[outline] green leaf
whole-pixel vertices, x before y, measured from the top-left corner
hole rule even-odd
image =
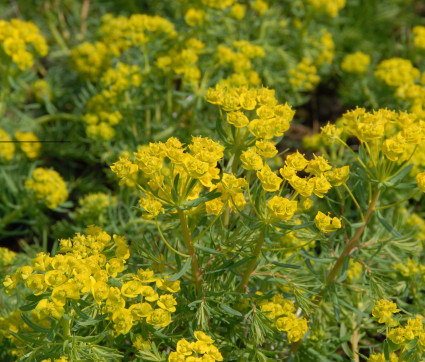
[[[399,232],[392,227],[382,216],[379,210],[376,210],[375,212],[377,216],[378,219],[381,223],[390,233],[399,238],[403,237],[402,236]]]
[[[283,268],[286,268],[299,269],[302,267],[298,265],[297,265],[281,263],[276,261],[271,261],[272,264],[279,266]]]
[[[194,248],[195,248],[203,251],[209,254],[221,255],[225,255],[223,253],[207,247],[196,244],[195,243]]]
[[[41,332],[46,334],[50,332],[50,329],[44,328],[39,326],[35,324],[23,313],[21,313],[21,317],[25,323],[33,329],[38,332]]]
[[[76,321],[79,325],[83,325],[83,326],[87,325],[91,325],[96,324],[100,322],[108,317],[108,314],[103,314],[105,315],[101,315],[98,317],[93,319],[93,318],[88,319],[90,320],[82,321]]]
[[[243,315],[238,311],[232,308],[225,304],[220,304],[220,308],[227,313],[231,315],[236,315],[234,316],[242,317]]]
[[[221,193],[219,192],[210,192],[205,195],[198,198],[194,200],[184,202],[182,205],[184,208],[189,209],[197,206],[202,203],[215,199],[221,196]]]
[[[187,271],[190,267],[191,266],[191,262],[192,258],[190,256],[186,261],[181,270],[177,273],[171,277],[166,280],[173,281],[175,281],[181,278]]]
[[[34,302],[24,305],[19,308],[22,311],[28,311],[32,310],[37,306],[39,302],[38,301],[34,301]]]

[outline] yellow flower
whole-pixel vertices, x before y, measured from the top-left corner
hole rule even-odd
[[[135,280],[124,283],[121,288],[121,294],[125,297],[130,298],[134,298],[141,294],[142,290],[142,285],[138,280]]]
[[[93,296],[95,300],[99,305],[101,304],[103,300],[107,299],[109,294],[109,288],[108,284],[102,281],[98,281],[96,282],[94,278],[90,277],[92,287],[91,288]]]
[[[34,295],[39,295],[46,291],[48,287],[48,285],[45,280],[45,276],[42,274],[32,274],[32,275],[28,277],[26,281],[25,286],[30,289],[33,290]]]
[[[185,339],[184,338],[180,340],[177,343],[176,349],[178,353],[179,353],[186,356],[191,355],[192,353],[191,343],[190,343]]]
[[[256,145],[257,153],[262,156],[266,158],[270,158],[274,157],[277,153],[278,152],[275,146],[272,142],[266,140],[262,140],[260,141],[256,141]]]
[[[33,159],[38,157],[40,153],[41,148],[41,144],[39,141],[38,137],[32,132],[24,132],[18,131],[15,133],[15,137],[19,143],[19,144],[22,150],[27,156],[28,158]]]
[[[159,297],[158,298],[158,293],[151,287],[146,285],[141,287],[141,294],[147,301],[152,302],[157,301]]]
[[[249,119],[247,118],[243,112],[239,111],[233,111],[235,112],[231,112],[227,113],[227,122],[232,125],[233,125],[238,128],[246,127],[249,123]]]
[[[186,23],[190,26],[193,27],[196,25],[201,24],[204,20],[204,18],[205,14],[203,10],[198,9],[190,8],[186,13],[184,18]]]
[[[167,311],[163,309],[156,309],[146,318],[146,322],[154,326],[159,326],[164,327],[170,324],[171,320],[171,314]]]
[[[153,312],[153,308],[152,307],[149,303],[143,302],[144,303],[139,303],[131,305],[129,308],[130,312],[131,312],[134,319],[138,319],[143,318],[148,316]]]
[[[139,199],[139,205],[147,212],[149,217],[157,217],[161,212],[164,213],[164,210],[162,206],[162,203],[150,195],[147,195],[147,197],[143,197]]]
[[[199,341],[201,341],[209,345],[215,342],[214,341],[210,336],[209,336],[204,333],[205,332],[199,331],[195,331],[194,334],[195,338]]]
[[[387,325],[389,325],[393,323],[392,315],[393,313],[397,313],[398,311],[396,303],[382,299],[375,302],[372,312],[373,318],[377,319],[378,323],[384,323]]]
[[[67,278],[63,273],[61,270],[50,270],[52,271],[48,271],[45,275],[45,282],[50,286],[55,287],[62,284],[66,282]]]
[[[317,197],[322,198],[323,198],[323,194],[325,194],[330,190],[332,186],[328,181],[326,177],[322,174],[320,177],[315,176],[308,181],[314,183],[314,187],[313,192]]]
[[[40,168],[36,168],[32,173],[32,179],[26,180],[25,185],[26,189],[33,190],[37,198],[43,200],[48,208],[53,209],[65,202],[68,197],[68,191],[65,183],[61,176],[56,171],[47,169]]]
[[[305,170],[305,171],[314,175],[319,176],[326,171],[330,170],[332,167],[322,156],[318,156],[314,155],[314,159],[310,160]]]
[[[300,154],[297,149],[297,152],[291,154],[286,157],[285,163],[289,168],[297,171],[301,171],[305,169],[305,167],[309,164],[308,160],[305,159],[304,155]]]
[[[409,84],[414,83],[414,81],[420,77],[420,71],[412,65],[411,61],[407,59],[397,58],[392,58],[390,59],[386,59],[379,63],[375,71],[375,77],[379,80],[383,81],[388,85],[393,87],[400,86],[404,84]]]
[[[418,186],[418,188],[424,192],[425,192],[425,172],[424,172],[417,174],[416,179]]]
[[[370,56],[362,52],[359,51],[354,53],[346,55],[342,61],[341,66],[342,70],[348,73],[358,74],[362,74],[366,73],[368,69],[367,69],[370,64]]]
[[[121,308],[117,310],[112,314],[112,320],[114,324],[114,328],[118,335],[119,334],[125,334],[129,332],[132,326],[133,320],[132,314],[131,314],[130,310],[123,308]]]
[[[257,171],[257,176],[262,183],[262,186],[265,191],[273,192],[279,190],[280,185],[283,180],[277,176],[274,172],[272,172],[269,166],[265,165],[261,170],[262,171]]]
[[[176,310],[175,305],[177,305],[177,302],[173,296],[169,294],[165,294],[167,295],[161,295],[159,300],[157,301],[157,305],[161,308],[170,312],[175,312]]]
[[[297,208],[297,201],[291,201],[286,198],[279,196],[275,196],[268,201],[267,206],[271,213],[272,217],[282,220],[289,220],[294,214]]]
[[[237,20],[242,20],[244,17],[246,12],[246,8],[245,5],[241,4],[234,4],[231,9],[230,16],[231,16]]]
[[[224,209],[224,205],[223,201],[219,198],[217,198],[210,201],[208,201],[205,203],[206,211],[208,214],[212,214],[216,216],[220,214],[223,210]]]
[[[401,134],[397,134],[396,136],[386,139],[383,143],[382,150],[384,154],[389,160],[394,162],[398,160],[400,156],[404,153],[407,147],[407,145],[406,141],[402,135]]]
[[[26,281],[33,271],[33,268],[30,266],[24,266],[17,269],[15,274],[18,282],[22,282]]]
[[[256,147],[252,147],[247,150],[248,151],[243,151],[240,158],[242,163],[242,167],[247,170],[256,170],[254,171],[260,170],[263,166],[263,162],[261,157],[256,151]]]
[[[339,219],[335,217],[331,218],[330,216],[326,215],[320,211],[319,210],[314,220],[317,228],[322,232],[325,233],[334,231],[340,228],[341,228],[341,223]]]
[[[324,175],[328,181],[329,181],[332,186],[339,186],[343,184],[348,180],[349,176],[349,166],[342,166],[344,167],[333,169],[335,170],[327,171],[324,174]]]
[[[156,286],[161,290],[167,291],[173,293],[175,293],[179,291],[180,289],[180,282],[179,280],[175,281],[170,281],[166,279],[160,279],[156,280]]]
[[[109,275],[115,278],[118,274],[124,270],[124,262],[122,259],[118,258],[113,258],[109,260],[108,264],[106,264],[106,270]]]

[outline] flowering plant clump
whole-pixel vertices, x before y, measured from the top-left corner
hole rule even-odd
[[[323,361],[387,361],[420,362],[425,356],[424,308],[425,276],[425,153],[422,145],[425,139],[425,26],[419,1],[380,1],[311,0],[305,1],[239,0],[151,1],[89,1],[1,2],[0,33],[0,361]]]
[[[194,334],[196,342],[189,342],[184,338],[178,341],[176,347],[176,352],[171,352],[168,358],[168,361],[195,361],[199,360],[206,361],[223,361],[223,358],[217,347],[213,345],[214,341],[212,338],[201,331],[195,331]]]
[[[45,203],[47,207],[52,209],[56,207],[66,201],[68,197],[68,191],[65,183],[61,176],[56,171],[40,168],[38,168],[33,171],[31,178],[26,181],[25,185],[26,189],[34,191],[36,198],[41,200]]]
[[[65,341],[75,333],[81,336],[85,335],[84,326],[100,324],[107,325],[99,341],[109,335],[116,338],[120,335],[129,333],[131,329],[144,324],[156,327],[167,327],[171,322],[171,314],[176,311],[177,300],[172,295],[180,290],[180,282],[157,277],[150,269],[138,269],[136,273],[124,272],[126,261],[130,256],[129,250],[124,237],[116,235],[112,237],[98,227],[92,226],[86,229],[86,235],[78,234],[73,238],[60,240],[58,255],[52,256],[41,252],[32,260],[32,264],[18,268],[15,273],[6,276],[4,282],[5,292],[9,294],[16,292],[27,294],[27,290],[32,291],[25,297],[30,303],[22,309],[30,314],[14,312],[2,320],[2,334],[16,346],[16,353],[25,354],[30,346],[22,343],[20,332],[32,339],[35,347],[43,342],[39,334],[53,333],[52,339]],[[80,344],[75,346],[69,351],[73,358],[83,355],[95,357],[99,351],[94,350],[90,352],[87,348],[83,338]],[[49,350],[44,353],[55,353],[54,342]],[[61,333],[54,332],[60,326]],[[23,290],[21,283],[25,286]]]

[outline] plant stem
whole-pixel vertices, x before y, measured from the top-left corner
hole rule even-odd
[[[72,114],[62,113],[58,113],[60,114],[56,114],[50,115],[50,114],[42,116],[36,119],[35,121],[39,124],[47,123],[48,122],[58,120],[62,120],[79,121],[80,119],[81,118],[77,116]]]
[[[61,323],[61,325],[63,329],[63,333],[64,339],[68,339],[66,338],[70,336],[70,325],[71,321],[64,318],[62,318]]]
[[[380,192],[376,184],[373,197],[368,209],[365,214],[364,223],[356,231],[352,239],[348,242],[333,268],[329,274],[326,281],[327,284],[330,284],[334,282],[336,277],[344,262],[345,256],[349,255],[356,246],[356,244],[363,232],[375,208]]]
[[[159,233],[162,240],[168,248],[169,248],[175,253],[181,256],[186,257],[190,257],[190,256],[180,252],[174,248],[168,243],[163,234],[160,228],[157,218],[155,218],[155,222]]]
[[[201,287],[201,276],[194,248],[190,237],[190,233],[188,227],[185,214],[183,210],[179,209],[178,213],[181,223],[187,247],[189,254],[191,257],[192,268],[194,276],[196,289],[197,293],[199,294]]]
[[[238,289],[238,292],[243,292],[246,288],[248,284],[249,280],[250,277],[256,265],[257,261],[258,258],[261,252],[264,241],[265,229],[265,227],[263,227],[260,233],[259,239],[257,241],[253,254],[253,258],[249,263],[247,269],[244,274]]]

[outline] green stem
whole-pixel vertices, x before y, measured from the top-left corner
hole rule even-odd
[[[181,256],[185,257],[189,257],[191,256],[180,252],[172,247],[166,240],[160,228],[157,218],[155,218],[155,222],[159,233],[162,240],[168,248],[169,248],[175,253]]]
[[[394,206],[396,206],[412,198],[422,190],[418,190],[414,192],[414,193],[407,197],[397,202],[387,205],[376,207],[375,210],[381,210],[393,207]]]
[[[377,185],[376,184],[373,197],[368,209],[366,212],[364,222],[356,231],[352,239],[348,242],[340,256],[328,276],[326,281],[329,285],[334,282],[336,277],[344,262],[345,256],[349,255],[355,247],[357,242],[361,236],[372,214],[375,209],[380,193]]]
[[[67,339],[70,335],[70,326],[71,320],[68,320],[64,318],[62,318],[61,323],[61,325],[63,329],[63,333],[64,339]]]
[[[3,72],[3,82],[1,91],[0,96],[0,117],[3,117],[4,113],[5,113],[7,108],[6,101],[7,95],[9,92],[10,85],[9,84],[9,75],[10,61],[7,61],[5,68]]]
[[[238,292],[242,293],[246,288],[247,288],[250,277],[256,265],[257,261],[258,258],[261,252],[264,242],[265,231],[265,227],[264,226],[261,230],[260,235],[258,239],[253,253],[253,257],[249,263],[247,269],[244,274],[238,289]]]
[[[228,199],[227,198],[223,204],[223,206],[220,211],[215,217],[211,223],[202,231],[200,235],[193,239],[192,242],[194,244],[204,236],[207,231],[213,226],[220,216],[228,201]]]
[[[50,114],[42,116],[34,120],[39,124],[42,124],[50,122],[50,121],[61,120],[80,121],[81,117],[72,114],[62,113],[58,113],[60,114],[56,114],[50,115]]]
[[[202,278],[200,272],[195,252],[190,236],[190,234],[185,214],[183,210],[179,209],[178,212],[182,227],[184,236],[189,254],[191,257],[192,268],[194,276],[196,289],[197,293],[199,294],[201,287]]]
[[[361,219],[364,223],[364,216],[360,206],[351,191],[346,184],[345,182],[343,185],[346,190],[349,194],[356,206],[360,214]]]

